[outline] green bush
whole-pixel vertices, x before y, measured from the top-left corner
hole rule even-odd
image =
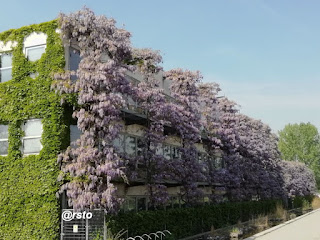
[[[307,205],[311,206],[311,204],[313,200],[314,196],[313,195],[310,195],[306,196],[298,196],[293,199],[293,208],[301,208],[306,206]]]
[[[253,217],[262,214],[266,214],[272,212],[275,208],[278,201],[274,200],[269,200],[267,201],[235,202],[230,202],[217,205],[203,206],[188,208],[181,208],[165,210],[133,212],[121,213],[116,216],[109,216],[107,219],[108,225],[112,232],[116,232],[122,229],[128,230],[129,236],[134,236],[166,229],[172,233],[176,239],[210,231],[211,227],[220,228],[228,225],[235,224],[239,221],[247,221]]]

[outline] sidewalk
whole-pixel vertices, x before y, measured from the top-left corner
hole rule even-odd
[[[311,212],[279,225],[245,239],[246,240],[320,240],[320,208]]]

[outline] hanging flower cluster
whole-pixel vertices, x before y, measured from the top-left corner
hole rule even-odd
[[[63,40],[69,44],[76,41],[80,49],[81,62],[76,73],[64,73],[56,74],[57,83],[55,87],[62,93],[77,93],[79,109],[74,112],[73,117],[77,118],[77,126],[83,132],[76,148],[68,148],[59,158],[64,176],[71,179],[61,187],[60,192],[66,191],[71,205],[76,209],[103,207],[113,211],[117,210],[121,201],[117,196],[113,180],[121,178],[126,179],[124,171],[124,163],[111,143],[118,135],[122,127],[121,123],[121,109],[125,104],[124,95],[130,94],[131,86],[124,76],[129,67],[123,62],[131,56],[130,33],[122,29],[116,28],[114,20],[95,16],[93,12],[86,8],[78,12],[67,15],[61,14],[59,19]],[[76,74],[78,80],[73,83],[70,79],[70,74]]]
[[[216,190],[226,190],[229,200],[247,200],[256,197],[263,199],[268,198],[279,198],[291,194],[306,194],[313,191],[312,174],[301,166],[290,165],[286,171],[288,163],[281,162],[277,146],[277,139],[269,127],[261,122],[239,113],[237,104],[224,97],[218,97],[220,89],[218,84],[201,83],[202,77],[200,73],[187,70],[175,69],[164,72],[164,79],[170,83],[171,96],[166,95],[162,87],[162,59],[159,52],[148,49],[133,49],[130,42],[130,33],[115,26],[115,21],[102,16],[95,16],[91,10],[85,8],[78,12],[67,15],[61,14],[59,19],[62,37],[66,45],[77,44],[80,50],[81,61],[77,72],[56,73],[53,87],[64,97],[72,94],[78,96],[73,115],[82,134],[75,147],[70,147],[58,157],[62,172],[60,179],[65,181],[59,193],[66,191],[70,204],[76,209],[103,207],[111,211],[117,211],[122,200],[118,195],[115,182],[133,182],[137,177],[142,178],[147,188],[151,206],[155,207],[165,204],[169,198],[166,182],[174,180],[176,184],[181,186],[181,199],[188,204],[194,204],[202,194],[198,182],[206,182],[213,186],[220,183]],[[139,122],[145,129],[139,146],[141,150],[138,156],[128,156],[112,144],[118,138],[123,125],[122,111],[130,102],[134,101],[142,110],[146,120]],[[180,144],[175,159],[167,159],[161,152],[168,135],[179,136]],[[200,161],[196,146],[200,142],[212,158]],[[130,82],[126,76],[128,72],[142,75],[144,80],[137,83]],[[225,167],[217,169],[212,159],[219,155]],[[298,172],[304,176],[295,184],[289,184]],[[70,80],[74,75],[78,77],[76,81]],[[309,186],[302,182],[309,180]]]
[[[169,169],[169,160],[164,157],[163,155],[158,153],[158,149],[162,149],[162,144],[165,140],[164,130],[166,123],[166,114],[168,106],[163,89],[159,88],[162,79],[157,78],[162,68],[159,64],[162,62],[162,58],[158,51],[154,51],[150,49],[133,49],[132,55],[136,65],[136,72],[144,77],[144,81],[139,82],[136,87],[133,88],[133,93],[132,98],[136,101],[138,106],[143,109],[146,116],[146,121],[144,125],[144,134],[141,140],[141,146],[142,151],[140,155],[133,159],[135,167],[138,163],[141,166],[137,169],[127,169],[129,175],[136,171],[139,172],[135,175],[143,175],[144,181],[148,189],[149,203],[151,207],[156,207],[165,203],[169,200],[169,198],[164,180],[168,179]]]
[[[204,164],[198,161],[198,153],[194,143],[201,141],[201,127],[202,129],[200,106],[199,91],[197,84],[201,82],[202,77],[199,71],[195,72],[179,69],[174,69],[164,73],[167,80],[171,81],[171,94],[174,99],[169,105],[167,113],[167,120],[181,139],[181,146],[179,149],[180,157],[171,163],[173,178],[182,185],[182,200],[189,204],[196,202],[201,197],[202,193],[198,188],[197,182],[205,180]]]
[[[216,170],[208,165],[210,170],[207,181],[213,184],[218,183],[222,184],[226,187],[228,200],[250,200],[254,197],[259,199],[280,198],[284,198],[290,196],[288,186],[288,178],[284,174],[284,169],[277,146],[277,137],[273,134],[268,126],[257,120],[251,118],[238,112],[236,103],[233,102],[224,97],[220,98],[218,96],[219,86],[215,84],[199,84],[203,122],[209,141],[203,142],[208,148],[208,152],[219,150],[222,154],[222,159],[225,164],[225,168]],[[309,191],[304,191],[303,194],[311,194],[316,188],[307,171],[300,171],[301,175],[301,179],[309,179],[308,183],[301,183],[301,186],[308,187]],[[295,191],[300,192],[302,191],[294,185]]]
[[[285,190],[289,197],[302,196],[309,195],[313,194],[316,190],[316,185],[315,178],[313,173],[304,163],[291,161],[282,161],[280,162],[281,172],[284,179],[284,186]]]

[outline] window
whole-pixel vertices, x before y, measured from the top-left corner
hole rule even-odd
[[[136,151],[137,156],[141,156],[143,153],[143,149],[144,145],[142,139],[141,138],[137,138],[136,142],[137,140],[137,153]]]
[[[81,138],[80,137],[80,136],[82,132],[81,131],[77,126],[78,125],[70,125],[70,143],[72,144],[70,144],[72,148],[75,148],[77,146],[76,141]]]
[[[79,67],[79,66],[81,59],[80,55],[80,51],[72,47],[70,47],[69,56],[70,56],[69,69],[73,71],[76,71]]]
[[[181,152],[179,151],[179,147],[173,146],[171,146],[171,149],[172,159],[177,159],[181,158]]]
[[[181,158],[181,152],[179,150],[180,147],[171,145],[164,145],[163,148],[163,155],[165,159],[169,160],[174,159],[172,160]]]
[[[130,211],[136,211],[137,207],[136,209],[136,198],[134,197],[127,197],[125,200],[124,204],[123,205],[124,210],[125,212]]]
[[[132,156],[140,156],[143,154],[144,144],[142,138],[137,136],[130,135],[124,134],[120,134],[117,138],[113,140],[113,144],[121,153],[125,152],[127,155]],[[165,158],[169,160],[173,159],[177,159],[181,158],[181,153],[179,150],[180,147],[171,145],[163,144],[157,144],[157,146],[151,145],[151,149],[157,148],[155,150],[156,155],[161,155]]]
[[[137,211],[140,211],[147,210],[147,198],[145,197],[137,197]]]
[[[155,151],[156,155],[163,155],[163,149],[162,145],[158,144],[156,147],[156,153]]]
[[[124,135],[120,134],[119,133],[118,137],[113,140],[113,146],[117,148],[118,149],[120,153],[124,153]]]
[[[81,59],[80,55],[80,51],[72,47],[70,47],[69,54],[70,58],[69,63],[69,70],[73,71],[77,71],[78,70]],[[77,80],[77,76],[75,75],[71,75],[71,80],[73,81]]]
[[[12,53],[5,53],[0,55],[0,82],[6,82],[12,79]]]
[[[224,163],[221,157],[220,156],[216,156],[215,159],[215,168],[218,169],[224,168]]]
[[[132,136],[126,136],[125,141],[125,150],[126,154],[133,156],[137,155],[136,154],[136,138]]]
[[[8,153],[8,125],[0,125],[0,155],[7,155]]]
[[[33,80],[34,79],[39,76],[39,73],[37,72],[33,72],[35,73],[30,73],[29,77],[30,76]]]
[[[165,159],[170,160],[171,159],[171,155],[170,146],[168,145],[164,145],[163,150],[163,155]]]
[[[121,152],[122,152],[121,147],[123,150],[123,148],[125,149],[125,153],[131,156],[140,156],[142,155],[143,145],[142,139],[139,137],[128,135],[122,135],[122,136],[120,139],[119,137],[113,141],[114,146],[118,147],[120,151]],[[124,147],[123,144],[123,138],[125,139],[124,142]]]
[[[136,212],[137,211],[148,210],[147,205],[148,207],[148,199],[145,197],[147,196],[127,196],[125,199],[124,203],[122,206],[122,207],[125,212],[132,211]]]
[[[42,124],[40,119],[31,119],[33,120],[28,120],[23,124],[22,129],[24,132],[24,136],[22,139],[22,153],[25,154],[32,154],[39,153],[42,148],[41,140],[42,130]]]
[[[25,48],[26,52],[27,59],[30,61],[35,61],[40,59],[43,53],[45,53],[46,45],[38,45],[40,46],[27,47]]]

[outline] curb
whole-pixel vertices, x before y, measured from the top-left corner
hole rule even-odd
[[[276,230],[292,223],[301,219],[318,211],[320,211],[320,207],[319,209],[314,210],[310,212],[300,216],[288,221],[273,227],[262,232],[256,234],[252,236],[245,239],[243,240],[253,240],[258,238],[259,237],[266,235],[271,232],[276,231]]]

